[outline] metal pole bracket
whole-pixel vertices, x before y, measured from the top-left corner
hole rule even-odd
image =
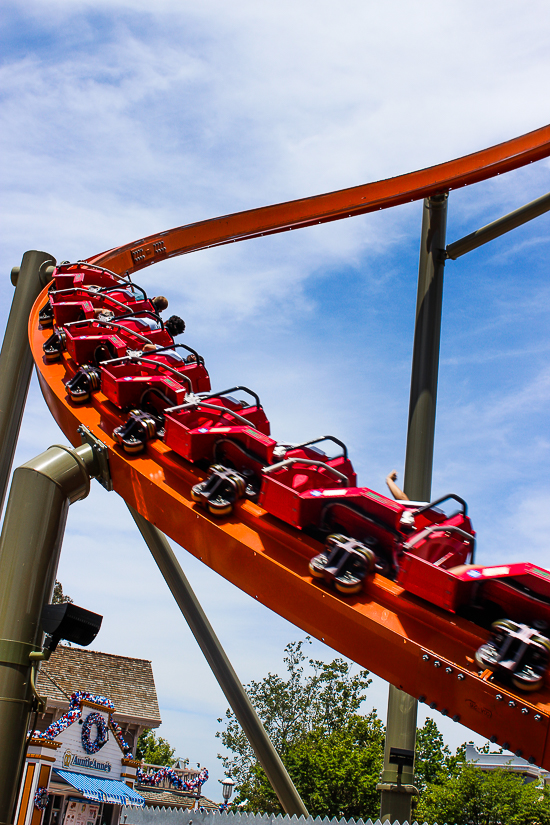
[[[16,641],[4,639],[0,639],[0,664],[12,664],[16,665],[29,666],[31,662],[30,658],[30,654],[41,650],[42,649],[32,644]]]
[[[376,787],[376,791],[388,791],[406,794],[420,796],[418,788],[414,785],[410,784],[396,783],[379,783]]]
[[[113,485],[110,472],[107,446],[91,432],[88,428],[81,424],[77,431],[80,435],[82,444],[87,444],[92,448],[97,465],[97,473],[95,476],[97,480],[106,490],[113,491]]]

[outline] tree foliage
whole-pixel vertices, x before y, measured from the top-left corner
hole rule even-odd
[[[489,772],[482,771],[473,764],[457,762],[446,776],[443,772],[439,774],[437,783],[427,783],[413,815],[420,822],[426,822],[430,825],[447,822],[459,825],[540,825],[550,825],[550,789],[535,782],[524,784],[521,777],[503,769]]]
[[[146,729],[138,738],[136,753],[136,758],[141,759],[150,764],[166,766],[173,766],[176,760],[174,759],[175,749],[171,747],[168,741],[161,737],[156,735],[152,730]]]
[[[68,596],[69,595],[64,594],[63,589],[61,582],[56,580],[55,582],[52,601],[53,604],[72,603],[73,599]]]
[[[368,717],[354,716],[347,720],[346,725],[326,735],[321,729],[314,729],[287,746],[282,755],[283,761],[299,793],[312,816],[377,818],[379,809],[379,794],[376,790],[383,762],[384,730],[381,722],[374,711]],[[266,776],[260,766],[255,762],[243,783],[238,786],[235,802],[246,810],[273,813],[281,812],[280,804]]]
[[[415,783],[420,793],[430,784],[439,784],[447,778],[465,758],[465,745],[460,746],[453,756],[443,738],[434,720],[428,717],[423,727],[417,729],[416,740],[415,765]]]
[[[357,715],[370,681],[367,670],[352,674],[352,666],[339,658],[327,664],[307,657],[303,648],[310,640],[290,643],[285,649],[286,678],[270,673],[263,680],[249,684],[247,690],[254,706],[309,810],[314,815],[341,815],[349,817],[376,813],[378,803],[375,789],[379,774],[383,747],[383,728],[375,712],[364,718]],[[253,811],[280,812],[280,805],[241,728],[231,711],[227,709],[224,730],[217,734],[232,755],[222,758],[226,771],[237,783],[235,803],[246,802],[245,808]]]

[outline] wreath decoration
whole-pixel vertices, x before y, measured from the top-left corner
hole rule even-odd
[[[96,753],[106,744],[108,737],[108,726],[103,716],[98,713],[90,713],[86,718],[82,727],[81,737],[82,745],[85,751],[90,754]],[[94,724],[97,728],[97,734],[96,739],[92,741],[91,736],[91,731]]]
[[[49,796],[49,790],[45,787],[38,787],[34,797],[34,807],[40,810],[44,810],[46,808]]]

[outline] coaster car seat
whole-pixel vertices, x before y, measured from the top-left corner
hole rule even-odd
[[[264,465],[270,463],[276,442],[269,437],[270,427],[257,394],[246,387],[239,386],[198,398],[188,400],[182,407],[165,410],[165,443],[179,455],[190,461],[213,461],[238,467],[246,466],[258,474]],[[227,393],[242,391],[250,395],[255,403],[251,404],[234,398]]]
[[[54,271],[53,277],[52,288],[58,290],[79,286],[92,286],[107,287],[116,286],[121,287],[132,286],[133,282],[128,279],[102,267],[82,261],[72,263],[67,261],[59,264]]]
[[[144,332],[131,318],[106,321],[97,319],[73,322],[63,327],[64,344],[70,357],[79,365],[86,363],[97,365],[103,361],[124,356],[128,350],[139,351],[146,345],[152,343],[161,348],[174,346],[173,338],[163,329],[149,329]]]
[[[142,354],[133,354],[103,362],[101,368],[101,381],[102,391],[113,404],[122,410],[131,407],[143,408],[144,404],[151,404],[156,411],[163,412],[166,408],[183,404],[187,394],[208,391],[210,387],[210,380],[201,357],[197,355],[196,361],[189,363],[182,361],[176,367],[168,363],[168,358],[156,352]]]
[[[288,523],[301,529],[311,525],[318,526],[324,496],[329,495],[339,496],[346,494],[346,488],[352,487],[356,482],[356,475],[348,458],[346,445],[332,436],[324,436],[309,442],[289,447],[284,452],[283,460],[264,468],[259,504],[270,513]],[[333,458],[329,458],[324,452],[312,446],[326,440],[334,441],[343,451]],[[277,450],[278,456],[282,452]]]
[[[95,286],[85,286],[51,291],[49,297],[49,302],[40,312],[40,321],[43,327],[55,323],[60,326],[73,321],[82,320],[86,318],[93,319],[97,309],[109,310],[117,316],[129,313],[154,312],[154,306],[144,292],[137,294],[129,288],[123,290],[119,286],[102,288]]]

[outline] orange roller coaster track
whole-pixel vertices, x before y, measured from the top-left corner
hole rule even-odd
[[[211,568],[269,608],[344,655],[487,738],[495,737],[499,743],[550,770],[548,731],[550,716],[550,687],[525,695],[481,676],[473,658],[476,650],[486,639],[487,631],[461,617],[445,612],[404,591],[400,585],[377,574],[367,579],[362,593],[345,598],[317,583],[308,573],[308,560],[320,551],[320,543],[278,520],[252,501],[238,501],[232,515],[217,521],[193,502],[190,488],[205,478],[203,472],[173,453],[160,439],[149,442],[145,453],[130,458],[113,439],[113,429],[121,423],[118,411],[99,390],[85,406],[77,406],[68,398],[65,382],[77,369],[65,351],[58,363],[45,363],[42,347],[51,332],[40,328],[38,313],[48,297],[45,289],[34,306],[29,322],[30,341],[42,392],[56,421],[74,446],[82,443],[77,429],[82,424],[107,447],[113,487],[134,509]],[[411,201],[490,178],[550,155],[550,125],[534,132],[486,150],[432,168],[375,183],[208,220],[163,232],[88,258],[90,262],[120,274],[131,273],[158,261],[199,249],[349,217]]]
[[[521,167],[550,155],[550,125],[525,135],[473,154],[426,169],[384,180],[333,192],[218,217],[161,232],[91,257],[89,261],[106,267],[120,274],[124,272],[132,273],[164,259],[211,247],[343,219],[395,206],[482,181]]]

